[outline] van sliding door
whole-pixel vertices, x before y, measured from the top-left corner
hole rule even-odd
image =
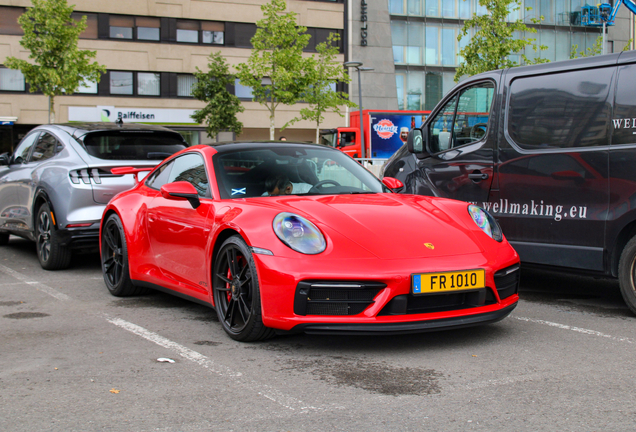
[[[499,197],[491,203],[490,210],[499,221],[506,236],[520,255],[522,262],[602,271],[604,267],[605,230],[608,213],[609,189],[608,161],[609,155],[609,136],[615,67],[606,67],[531,76],[515,76],[515,70],[509,71],[507,77],[508,98],[505,122],[504,138],[500,144]]]

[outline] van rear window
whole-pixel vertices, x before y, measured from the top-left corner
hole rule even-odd
[[[113,160],[162,160],[187,147],[187,144],[178,133],[158,131],[127,131],[110,131],[90,133],[84,136],[83,143],[88,153],[92,156],[100,159]]]
[[[600,146],[608,145],[607,133],[609,129],[611,105],[609,100],[610,86],[614,70],[610,68],[598,68],[600,69],[584,70],[521,78],[515,80],[511,83],[507,127],[507,131],[516,144],[524,149],[565,148]]]

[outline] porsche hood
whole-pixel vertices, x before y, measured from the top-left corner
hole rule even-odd
[[[310,197],[290,197],[277,199],[281,210],[299,214],[313,221],[328,235],[330,231],[335,231],[377,257],[384,259],[394,259],[425,258],[476,253],[483,252],[474,236],[459,219],[459,217],[434,204],[428,197],[404,196],[388,194],[370,194],[368,195],[345,195]]]

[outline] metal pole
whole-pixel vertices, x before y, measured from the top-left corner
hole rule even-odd
[[[606,54],[606,47],[605,36],[606,22],[607,21],[603,20],[602,35],[602,53],[603,55]]]
[[[359,107],[360,119],[361,141],[361,158],[364,159],[366,158],[366,148],[364,128],[363,109],[362,105],[361,82],[361,72],[359,67],[357,67],[359,86]]]

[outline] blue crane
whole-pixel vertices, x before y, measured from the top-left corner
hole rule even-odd
[[[622,3],[633,13],[636,14],[636,2],[631,0],[617,0],[613,6],[608,3],[602,3],[596,6],[592,6],[586,5],[581,8],[581,24],[585,26],[595,26],[600,27],[605,25],[610,26],[614,25],[614,21],[619,8]]]
[[[603,27],[603,33],[602,31],[603,41],[602,45],[603,49],[603,55],[605,52],[605,30],[606,26],[613,26],[615,18],[619,8],[622,4],[634,14],[636,15],[636,1],[632,0],[617,0],[613,6],[608,3],[602,3],[595,6],[586,5],[581,8],[581,24],[584,26],[599,27]]]

